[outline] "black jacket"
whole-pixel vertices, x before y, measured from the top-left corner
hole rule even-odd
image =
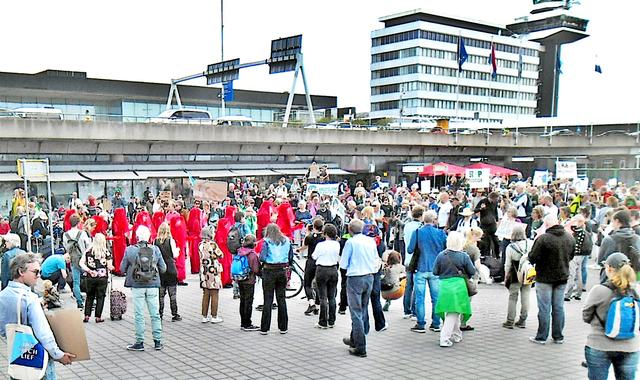
[[[474,211],[476,213],[480,213],[480,225],[488,227],[496,225],[497,221],[497,204],[492,203],[488,198],[482,198],[478,203]],[[484,204],[485,206],[484,208],[480,207]]]
[[[529,255],[530,262],[535,265],[537,274],[536,281],[542,283],[561,284],[566,283],[569,276],[569,262],[573,259],[575,241],[572,235],[565,231],[562,226],[556,225],[546,230],[545,233],[536,239]]]

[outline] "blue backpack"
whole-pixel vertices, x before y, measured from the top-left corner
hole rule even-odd
[[[624,295],[620,294],[618,291],[614,290],[614,296],[611,300],[605,322],[598,315],[598,319],[603,326],[606,337],[616,340],[627,340],[638,336],[640,328],[640,303],[635,293]]]
[[[234,255],[231,266],[231,275],[232,279],[236,281],[240,281],[247,280],[251,269],[248,260],[247,256],[242,255]]]

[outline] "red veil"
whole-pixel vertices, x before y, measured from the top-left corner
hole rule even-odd
[[[70,218],[72,215],[77,213],[75,209],[67,209],[64,216],[63,228],[65,232],[70,230],[71,229]]]
[[[183,282],[186,278],[186,265],[185,261],[186,257],[186,253],[187,231],[186,222],[180,214],[176,212],[168,212],[165,219],[169,222],[171,234],[180,252],[179,256],[176,259],[176,265],[178,282]]]
[[[103,217],[99,215],[94,215],[96,216],[92,216],[92,218],[96,223],[96,227],[92,233],[92,237],[99,233],[103,234],[103,235],[107,236],[108,227],[108,223]]]
[[[130,244],[135,244],[138,242],[136,232],[139,226],[146,226],[149,230],[151,234],[150,236],[149,243],[153,244],[155,240],[156,233],[156,229],[155,229],[150,215],[147,210],[143,210],[138,213],[136,217],[135,222],[133,226],[133,232],[130,240]]]
[[[225,216],[218,221],[215,236],[215,241],[224,254],[220,261],[223,267],[223,271],[221,277],[223,285],[231,284],[231,279],[230,270],[232,258],[227,246],[227,237],[230,230],[235,224],[234,216],[237,209],[233,206],[227,206],[225,210]]]
[[[114,210],[114,215],[112,224],[113,244],[113,260],[115,269],[114,272],[121,275],[126,275],[120,272],[120,265],[122,261],[127,244],[127,241],[125,236],[129,230],[129,225],[125,208],[118,208]]]
[[[157,232],[160,226],[165,220],[165,215],[163,211],[156,211],[152,216],[152,223],[155,230],[157,234]]]
[[[270,223],[271,215],[274,209],[272,200],[265,200],[261,205],[256,215],[257,220],[257,224],[256,239],[259,240],[263,238],[263,232],[267,225]]]
[[[283,235],[287,236],[293,242],[293,232],[299,228],[303,228],[302,224],[295,225],[295,215],[291,206],[288,202],[284,202],[279,205],[277,210],[278,214],[276,223],[279,227]]]
[[[202,228],[202,210],[197,207],[193,207],[189,213],[187,224],[188,240],[189,244],[190,264],[192,274],[199,274],[200,269],[199,245],[201,240],[200,235]]]

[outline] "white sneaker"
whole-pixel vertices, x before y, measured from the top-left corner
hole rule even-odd
[[[455,344],[450,340],[448,339],[444,341],[442,341],[439,343],[440,347],[451,347]]]
[[[206,323],[210,322],[210,318],[208,317],[202,317],[201,323],[202,321],[202,323]]]
[[[218,316],[216,316],[211,318],[210,322],[215,324],[218,323],[222,323],[224,321],[222,317]]]
[[[461,337],[457,335],[453,334],[450,339],[453,343],[458,343],[462,342],[462,337]]]
[[[403,317],[403,319],[409,319],[411,318],[411,314],[404,314]]]
[[[410,318],[412,321],[417,321],[417,316],[412,315]]]

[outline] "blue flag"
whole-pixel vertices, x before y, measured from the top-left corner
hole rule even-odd
[[[468,55],[465,48],[464,42],[462,37],[460,36],[458,39],[458,51],[457,49],[458,61],[459,70],[461,73],[462,69],[462,66],[466,61],[468,59]]]
[[[602,70],[600,65],[598,64],[596,64],[595,67],[595,72],[600,73],[598,74],[602,74]]]
[[[523,60],[522,49],[520,46],[519,52],[519,56],[517,68],[518,70],[518,78],[520,78],[522,77],[523,65]]]

